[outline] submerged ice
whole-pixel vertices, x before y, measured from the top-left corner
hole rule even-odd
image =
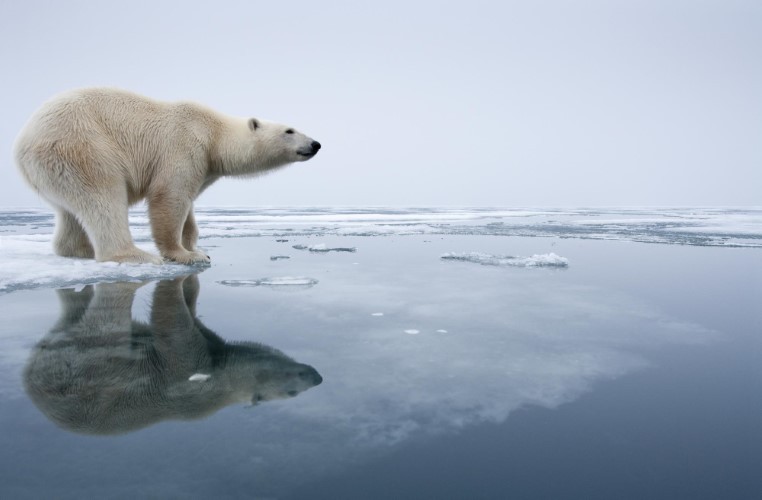
[[[277,287],[311,287],[318,283],[317,279],[306,277],[300,277],[285,276],[281,277],[270,277],[248,280],[224,280],[217,282],[224,285],[237,287],[242,286],[254,286]]]
[[[332,252],[349,252],[353,253],[357,251],[356,247],[327,247],[325,244],[307,245],[298,244],[291,247],[298,250],[307,250],[311,252],[323,253]]]
[[[441,259],[470,262],[483,265],[500,266],[525,267],[568,267],[569,263],[567,259],[552,253],[538,255],[538,253],[529,257],[524,257],[505,255],[493,255],[485,253],[475,252],[469,252],[465,253],[448,253],[441,255]]]

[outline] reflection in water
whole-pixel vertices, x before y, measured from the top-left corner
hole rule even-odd
[[[258,402],[294,396],[320,383],[323,379],[314,368],[296,362],[275,349],[251,342],[227,343],[201,323],[194,313],[199,289],[198,277],[191,276],[158,282],[155,288],[149,323],[133,321],[131,311],[135,293],[142,283],[99,283],[95,288],[88,286],[79,292],[69,289],[57,291],[61,304],[61,318],[33,350],[24,373],[25,389],[39,409],[49,418],[63,428],[81,433],[108,434],[128,432],[168,419],[189,419],[205,417],[228,405],[238,402]]]

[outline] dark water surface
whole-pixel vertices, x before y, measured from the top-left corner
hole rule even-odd
[[[62,290],[39,288],[0,295],[0,336],[5,346],[0,355],[0,498],[446,498],[757,499],[762,497],[762,255],[759,248],[730,248],[488,235],[326,236],[206,238],[214,265],[200,274],[161,281],[101,283]],[[568,267],[494,266],[440,259],[447,251],[526,256],[553,253],[568,259]],[[356,248],[356,252],[314,252],[291,248],[318,244],[331,248]]]

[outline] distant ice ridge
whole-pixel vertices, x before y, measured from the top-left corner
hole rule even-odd
[[[629,241],[651,243],[703,246],[744,247],[762,248],[762,207],[740,208],[607,208],[541,209],[457,208],[424,207],[396,208],[380,207],[356,208],[318,208],[196,209],[196,218],[201,228],[201,237],[273,236],[277,238],[303,236],[478,235],[550,237]],[[132,222],[141,222],[137,216],[133,216]]]
[[[568,267],[569,263],[567,259],[554,253],[542,254],[536,254],[529,257],[525,257],[502,255],[494,255],[477,252],[468,252],[464,253],[446,253],[440,256],[442,260],[453,260],[477,263],[483,265],[502,266],[525,267]]]
[[[317,279],[306,277],[297,277],[286,276],[282,277],[271,277],[249,280],[226,280],[218,281],[218,283],[229,286],[239,287],[240,286],[259,286],[280,287],[284,286],[289,287],[311,287],[318,283]]]
[[[53,287],[57,288],[108,281],[137,281],[175,277],[195,272],[193,267],[175,264],[154,265],[150,264],[120,264],[112,262],[99,262],[89,259],[80,259],[60,257],[54,254],[52,248],[52,235],[39,234],[0,236],[0,294],[18,290],[45,287]],[[143,250],[155,252],[151,245],[139,245]]]
[[[195,211],[201,238],[274,237],[281,243],[290,238],[309,236],[468,235],[526,236],[629,241],[648,243],[733,247],[762,248],[762,207],[724,208],[642,208],[611,208],[535,209],[414,207],[402,208],[377,207],[257,208],[211,208],[197,207]],[[49,234],[53,232],[54,216],[49,210],[0,210],[0,235],[25,234]],[[135,241],[148,243],[152,240],[147,215],[143,208],[130,211],[130,226]]]

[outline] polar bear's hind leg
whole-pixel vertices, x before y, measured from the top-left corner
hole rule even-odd
[[[56,225],[53,243],[56,254],[60,256],[68,257],[87,258],[91,259],[95,257],[95,251],[83,227],[72,213],[62,208],[57,208]]]
[[[133,263],[142,263],[163,264],[163,258],[144,251],[135,246],[129,230],[127,194],[124,189],[115,188],[107,190],[103,190],[96,195],[83,200],[77,214],[93,244],[96,261],[109,261]]]

